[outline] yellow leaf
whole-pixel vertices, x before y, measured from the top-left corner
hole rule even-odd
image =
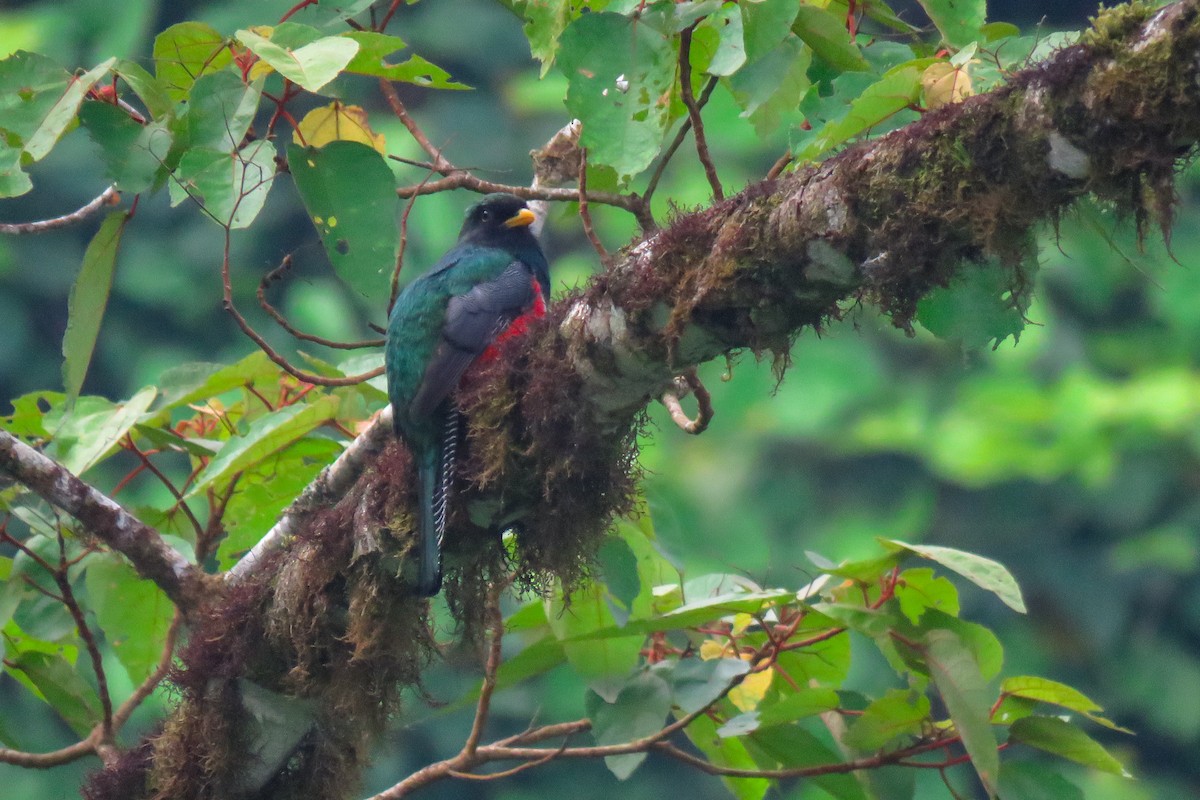
[[[382,154],[386,153],[384,136],[373,132],[369,125],[366,112],[360,106],[346,105],[334,100],[330,105],[312,110],[302,119],[293,134],[293,141],[298,145],[314,147],[320,147],[332,141],[353,141],[368,145]]]
[[[730,690],[728,697],[733,704],[741,711],[746,712],[754,710],[765,696],[771,685],[774,673],[774,669],[767,669],[760,672],[750,674],[737,686]]]
[[[951,103],[960,102],[973,94],[970,78],[965,67],[960,68],[948,62],[939,62],[928,66],[921,77],[927,107],[932,110]]]
[[[726,653],[726,646],[714,640],[709,639],[701,643],[699,652],[702,660],[712,660],[725,657]]]

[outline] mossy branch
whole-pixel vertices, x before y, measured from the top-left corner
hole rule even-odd
[[[797,333],[837,319],[847,304],[872,303],[907,328],[921,296],[985,260],[1007,266],[1014,295],[1024,291],[1034,232],[1085,194],[1111,201],[1139,220],[1170,225],[1175,169],[1200,139],[1200,0],[1186,0],[1155,12],[1142,3],[1103,13],[1083,41],[1014,76],[1005,88],[927,113],[920,121],[817,165],[757,184],[706,209],[680,216],[623,252],[587,288],[562,299],[524,338],[505,342],[501,356],[470,372],[457,400],[469,419],[469,437],[448,536],[448,600],[469,634],[480,629],[490,586],[515,570],[520,584],[539,586],[548,574],[570,582],[586,572],[613,515],[629,510],[635,481],[634,436],[646,404],[697,364],[740,349],[773,354],[782,365]],[[183,700],[162,734],[111,772],[127,775],[106,796],[220,797],[254,752],[236,682],[247,679],[281,694],[312,699],[314,728],[260,797],[345,797],[396,699],[397,684],[414,684],[431,650],[423,603],[412,596],[403,577],[412,535],[411,457],[399,443],[388,440],[356,481],[338,480],[339,492],[315,492],[325,506],[307,509],[287,534],[291,547],[264,554],[207,614],[193,633],[175,681]],[[516,564],[508,563],[494,534],[517,522],[520,534]]]

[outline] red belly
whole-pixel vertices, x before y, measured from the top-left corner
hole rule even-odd
[[[546,307],[542,292],[535,277],[531,282],[534,295],[534,301],[532,307],[523,314],[514,319],[512,323],[496,337],[492,344],[480,355],[478,361],[486,361],[496,358],[499,354],[498,345],[508,339],[524,334],[531,320],[545,315]]]

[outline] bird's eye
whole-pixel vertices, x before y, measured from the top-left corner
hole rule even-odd
[[[486,209],[482,209],[480,213],[480,219],[483,221],[488,221],[491,217],[490,210]]]

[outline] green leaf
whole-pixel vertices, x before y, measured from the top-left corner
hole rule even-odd
[[[571,23],[562,36],[558,65],[569,81],[566,104],[569,111],[583,123],[580,144],[588,149],[589,162],[612,167],[623,179],[641,172],[652,162],[659,151],[669,118],[671,86],[674,78],[675,49],[672,41],[649,26],[617,14],[603,13],[586,14]]]
[[[685,714],[694,712],[711,704],[727,690],[734,679],[747,673],[750,668],[749,663],[739,658],[723,658],[706,660],[698,658],[684,658],[674,662],[660,662],[661,665],[669,665],[665,670],[667,679],[671,682],[673,702]]]
[[[85,575],[90,608],[94,611],[101,630],[134,683],[141,683],[157,666],[174,611],[173,605],[163,592],[151,582],[142,578],[120,557],[112,553],[100,554],[89,562]]]
[[[961,48],[977,40],[981,28],[986,20],[986,0],[917,0],[944,38],[952,47]]]
[[[937,562],[961,575],[982,588],[993,593],[1008,606],[1019,613],[1026,612],[1019,586],[1009,571],[1001,564],[991,559],[951,548],[933,545],[913,545],[897,540],[879,539],[885,546],[894,550],[905,550],[927,559]]]
[[[128,60],[119,60],[113,68],[114,73],[119,76],[140,99],[152,119],[159,120],[171,114],[175,105],[163,81],[149,73],[146,69],[136,62]]]
[[[984,626],[957,618],[934,609],[929,609],[922,617],[922,627],[927,630],[944,629],[954,633],[972,653],[985,680],[991,680],[999,674],[1003,665],[1004,654],[1003,647],[996,635]]]
[[[1025,316],[1030,300],[1027,294],[1014,295],[1012,271],[994,263],[959,271],[950,286],[934,288],[917,303],[917,321],[938,338],[960,343],[967,348],[976,348],[991,344],[993,350],[1011,336],[1017,342],[1025,325]]]
[[[531,55],[541,62],[540,77],[544,78],[553,63],[559,47],[559,39],[569,23],[577,16],[572,0],[528,0],[520,8],[521,15],[525,21],[524,32],[529,42]]]
[[[158,177],[166,173],[165,162],[171,149],[172,134],[165,120],[142,125],[133,120],[124,110],[105,102],[87,102],[80,108],[79,119],[100,151],[106,167],[106,175],[123,191],[137,193],[151,187]]]
[[[736,102],[743,110],[742,116],[749,118],[761,138],[774,133],[788,117],[797,115],[800,101],[810,85],[807,74],[812,52],[794,35],[786,32],[783,40],[772,50],[741,69],[730,78],[730,86]]]
[[[336,416],[339,399],[332,395],[323,395],[311,403],[286,406],[255,420],[244,434],[232,437],[226,442],[217,455],[197,477],[186,497],[194,497],[209,487],[226,480],[292,443],[302,438],[318,427]]]
[[[187,99],[190,91],[199,78],[224,70],[233,60],[226,39],[208,24],[190,21],[176,24],[166,29],[155,38],[153,49],[157,79],[172,100],[177,101]]]
[[[48,703],[79,736],[86,736],[100,718],[101,713],[99,699],[95,691],[66,659],[60,655],[25,649],[11,661],[8,672],[40,699]]]
[[[930,703],[927,696],[911,690],[890,689],[886,694],[870,703],[864,711],[850,724],[843,739],[845,744],[861,751],[874,751],[900,737],[920,734],[923,726],[930,720]]]
[[[0,134],[9,146],[20,147],[27,161],[39,161],[47,155],[74,120],[78,109],[87,91],[115,62],[115,58],[110,59],[79,77],[71,76],[47,58],[36,54],[19,51],[0,61]]]
[[[175,173],[175,181],[169,187],[173,206],[190,197],[200,203],[210,217],[221,226],[236,229],[248,227],[258,215],[265,203],[276,174],[275,157],[276,152],[272,143],[265,140],[252,141],[244,150],[232,153],[196,148],[185,152]]]
[[[563,644],[567,659],[578,674],[595,690],[612,700],[611,679],[626,676],[637,664],[644,637],[640,634],[597,638],[592,635],[598,631],[619,630],[606,599],[606,591],[602,583],[588,582],[573,592],[566,603],[557,595],[546,599],[546,615],[550,628]]]
[[[381,155],[372,148],[357,142],[335,141],[320,148],[304,148],[292,143],[287,150],[290,171],[300,196],[321,237],[328,257],[339,277],[358,293],[367,297],[382,297],[387,290],[387,278],[395,263],[396,234],[395,219],[397,201],[393,174]]]
[[[12,147],[6,144],[0,138],[0,198],[16,197],[24,194],[32,189],[32,183],[28,175],[21,169],[21,159],[22,151],[18,148]],[[4,133],[0,129],[0,134]]]
[[[744,713],[732,718],[717,731],[720,736],[738,736],[755,731],[793,723],[803,718],[835,709],[840,705],[836,690],[823,688],[805,688],[798,691],[784,693],[777,702],[763,701],[756,710]]]
[[[1001,766],[998,790],[1001,800],[1085,800],[1085,796],[1080,789],[1057,772],[1040,763],[1008,760]]]
[[[795,725],[785,725],[757,731],[744,739],[731,741],[745,741],[759,768],[796,768],[841,763],[844,759],[805,729]],[[818,775],[809,779],[830,795],[841,800],[867,800],[867,796],[858,780],[851,774]]]
[[[45,157],[74,120],[85,95],[92,86],[116,61],[115,56],[81,76],[72,79],[67,88],[49,110],[37,129],[26,141],[24,151],[35,162]]]
[[[327,36],[294,49],[266,38],[248,30],[239,30],[234,36],[252,52],[286,78],[310,92],[316,93],[339,74],[350,62],[359,51],[359,43],[351,39],[339,36]]]
[[[919,624],[922,614],[929,609],[938,609],[951,616],[957,616],[959,609],[958,593],[953,584],[945,577],[935,577],[932,568],[918,568],[906,570],[899,575],[895,591],[895,596],[903,613],[914,625]]]
[[[62,371],[64,384],[69,403],[73,403],[78,396],[91,359],[112,285],[115,262],[122,234],[129,216],[124,210],[109,212],[86,249],[79,274],[72,287],[68,300],[68,321],[62,347],[64,359]]]
[[[470,87],[451,80],[448,72],[419,56],[413,55],[403,62],[389,63],[387,57],[406,46],[403,40],[399,37],[371,31],[349,31],[340,36],[358,43],[359,49],[345,68],[346,72],[386,78],[391,81],[404,82],[428,88],[462,90]]]
[[[1020,742],[1081,764],[1124,777],[1132,777],[1122,764],[1101,745],[1072,724],[1056,717],[1030,716],[1015,721],[1010,728],[1010,741]]]
[[[796,17],[799,4],[793,0],[759,0],[755,2],[738,3],[743,19],[743,39],[745,53],[748,61],[752,62],[772,51],[787,35]]]
[[[185,117],[187,135],[186,144],[188,148],[203,149],[228,153],[235,152],[240,146],[257,112],[263,84],[261,79],[247,85],[233,72],[220,72],[199,78],[192,88]]]
[[[614,702],[607,702],[595,692],[588,692],[586,699],[587,715],[592,721],[592,733],[598,745],[603,746],[631,742],[653,734],[662,728],[671,705],[671,691],[666,681],[652,671],[641,671],[624,683],[617,694]],[[645,752],[605,757],[605,764],[618,780],[627,779],[646,757]]]
[[[920,77],[925,66],[933,61],[928,59],[902,65],[890,70],[881,78],[869,86],[849,104],[845,114],[825,123],[805,145],[797,151],[797,160],[803,162],[812,160],[832,149],[844,144],[854,137],[882,123],[893,115],[916,102],[920,93]]]
[[[685,732],[694,745],[714,764],[725,767],[752,770],[761,768],[748,751],[743,739],[733,737],[723,738],[717,734],[716,724],[709,716],[701,715],[688,725]],[[771,784],[768,780],[760,778],[734,778],[722,777],[723,782],[738,800],[762,800]]]
[[[257,350],[234,364],[195,363],[185,364],[172,368],[163,373],[159,380],[160,400],[154,407],[156,411],[165,411],[211,398],[238,387],[260,383],[276,384],[281,372],[262,351]]]
[[[725,4],[716,12],[705,19],[697,29],[697,34],[707,28],[713,29],[716,35],[717,44],[706,70],[709,75],[726,76],[734,74],[746,63],[747,56],[745,51],[743,17],[740,5],[734,4]]]
[[[870,67],[857,44],[852,39],[846,27],[845,17],[841,17],[824,8],[801,4],[791,30],[811,48],[816,55],[832,66],[840,71],[869,71]]]
[[[70,411],[57,419],[47,418],[47,424],[53,431],[53,439],[46,452],[73,474],[81,475],[98,462],[128,433],[148,409],[156,394],[154,387],[145,387],[127,401],[117,404],[99,397],[81,397]]]
[[[972,654],[955,634],[946,630],[936,630],[926,633],[924,649],[929,672],[981,781],[990,794],[995,794],[999,768],[998,745],[989,719],[991,703],[986,683]]]
[[[1129,731],[1116,725],[1097,713],[1104,709],[1078,690],[1064,684],[1044,678],[1029,676],[1015,676],[1006,679],[1001,685],[1001,692],[1008,695],[1053,704],[1074,711],[1103,726],[1116,730],[1128,733]]]
[[[641,583],[638,573],[638,559],[629,545],[622,537],[613,535],[605,538],[597,555],[604,584],[612,598],[619,603],[621,614],[617,620],[618,624],[623,624],[627,620],[634,603],[641,592]]]

